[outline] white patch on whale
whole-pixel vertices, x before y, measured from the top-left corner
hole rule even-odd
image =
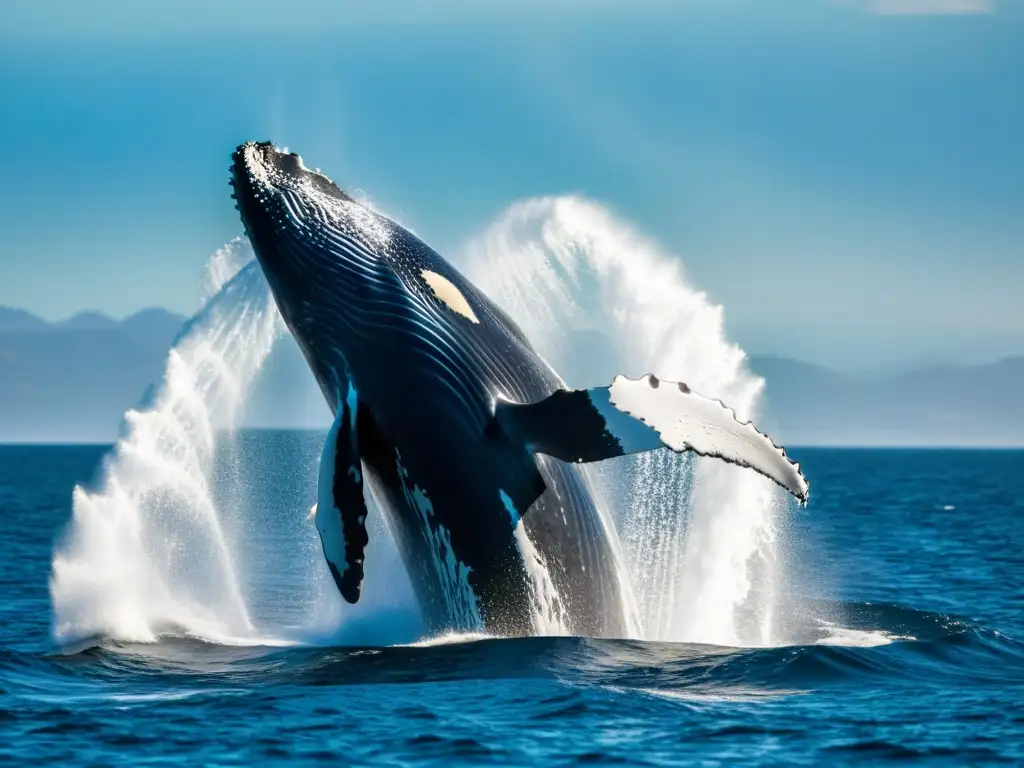
[[[408,470],[403,466],[400,452],[396,448],[396,466],[403,494],[408,505],[419,513],[422,523],[421,528],[427,540],[428,547],[434,556],[431,560],[448,610],[449,620],[454,624],[450,629],[465,630],[479,630],[484,626],[476,595],[468,581],[471,568],[460,561],[455,555],[449,531],[435,519],[433,505],[424,491],[414,484],[410,487]]]
[[[453,311],[475,323],[480,323],[465,297],[453,283],[441,275],[428,270],[421,270],[421,275],[436,297]]]

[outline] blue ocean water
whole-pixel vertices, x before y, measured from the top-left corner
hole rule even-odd
[[[171,632],[152,644],[98,636],[60,648],[51,637],[53,613],[48,585],[55,543],[70,518],[73,485],[93,481],[106,448],[87,446],[0,447],[0,504],[4,545],[0,565],[0,762],[79,765],[146,764],[557,765],[813,765],[880,764],[912,758],[922,765],[1024,764],[1024,451],[792,450],[812,481],[812,504],[787,514],[784,555],[790,606],[777,619],[805,641],[775,648],[737,648],[576,638],[482,639],[381,647],[302,643],[286,647],[218,644]],[[301,620],[306,574],[281,554],[308,529],[309,477],[293,468],[314,463],[321,437],[311,433],[242,433],[233,449],[242,452],[248,523],[235,529],[249,540],[243,586],[257,626],[285,626]]]

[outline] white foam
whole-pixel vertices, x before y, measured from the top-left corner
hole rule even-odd
[[[849,647],[875,647],[887,645],[899,641],[916,641],[915,636],[894,634],[879,630],[862,630],[840,627],[832,625],[826,625],[826,629],[829,633],[826,637],[816,640],[815,644],[819,645]]]
[[[397,644],[392,647],[429,647],[464,644],[493,639],[495,637],[481,633],[449,632],[438,636],[426,638],[410,643]]]
[[[676,689],[638,688],[634,690],[654,697],[693,704],[738,703],[765,701],[807,693],[805,691],[790,689],[760,689],[743,686],[723,686],[719,687]],[[609,690],[624,690],[622,689],[609,687]]]
[[[164,377],[147,404],[126,413],[122,436],[105,462],[98,489],[74,488],[72,520],[54,555],[51,580],[54,637],[60,644],[96,635],[149,643],[162,633],[183,634],[225,643],[253,636],[253,629],[223,522],[214,502],[211,471],[220,430],[234,428],[247,391],[283,326],[267,286],[255,262],[236,272],[238,264],[251,254],[243,241],[236,240],[212,256],[207,271],[208,300],[169,353]]]

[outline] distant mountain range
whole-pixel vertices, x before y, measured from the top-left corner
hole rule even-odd
[[[186,318],[161,309],[147,309],[119,321],[97,312],[85,312],[53,324],[22,310],[0,308],[0,442],[35,441],[108,441],[116,437],[121,417],[126,409],[137,403],[150,383],[161,376],[167,352]]]
[[[915,445],[1024,446],[1024,355],[981,365],[934,365],[888,377],[866,380],[844,375],[825,368],[785,358],[753,356],[749,366],[766,381],[763,423],[789,444],[842,445]]]
[[[749,362],[752,370],[766,379],[766,399],[758,423],[780,441],[790,445],[1024,445],[1024,355],[983,365],[937,365],[890,377],[863,379],[787,358],[754,355]],[[98,312],[84,312],[54,324],[22,310],[0,308],[0,442],[107,442],[115,439],[124,411],[137,404],[150,384],[161,378],[167,352],[186,318],[162,309],[147,309],[119,321]],[[278,344],[260,377],[246,410],[246,423],[253,426],[324,428],[330,415],[293,340]]]

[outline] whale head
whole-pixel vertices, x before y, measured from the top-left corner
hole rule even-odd
[[[248,142],[239,146],[232,156],[231,177],[235,201],[248,236],[283,317],[312,365],[324,355],[313,348],[328,343],[322,338],[324,329],[341,322],[350,326],[374,299],[375,287],[393,279],[388,247],[393,230],[389,220],[351,198],[323,173],[306,168],[300,156],[265,142]],[[325,312],[333,315],[329,323],[325,318]],[[339,340],[329,342],[335,347]]]
[[[340,229],[356,247],[362,245],[368,256],[373,253],[372,238],[363,234],[357,220],[370,214],[323,174],[306,168],[300,155],[276,147],[268,142],[248,142],[239,146],[233,154],[230,182],[234,189],[233,196],[252,246],[288,322],[310,298],[308,294],[316,285],[318,277],[334,266],[331,262],[344,261],[345,253],[323,248],[331,228]]]

